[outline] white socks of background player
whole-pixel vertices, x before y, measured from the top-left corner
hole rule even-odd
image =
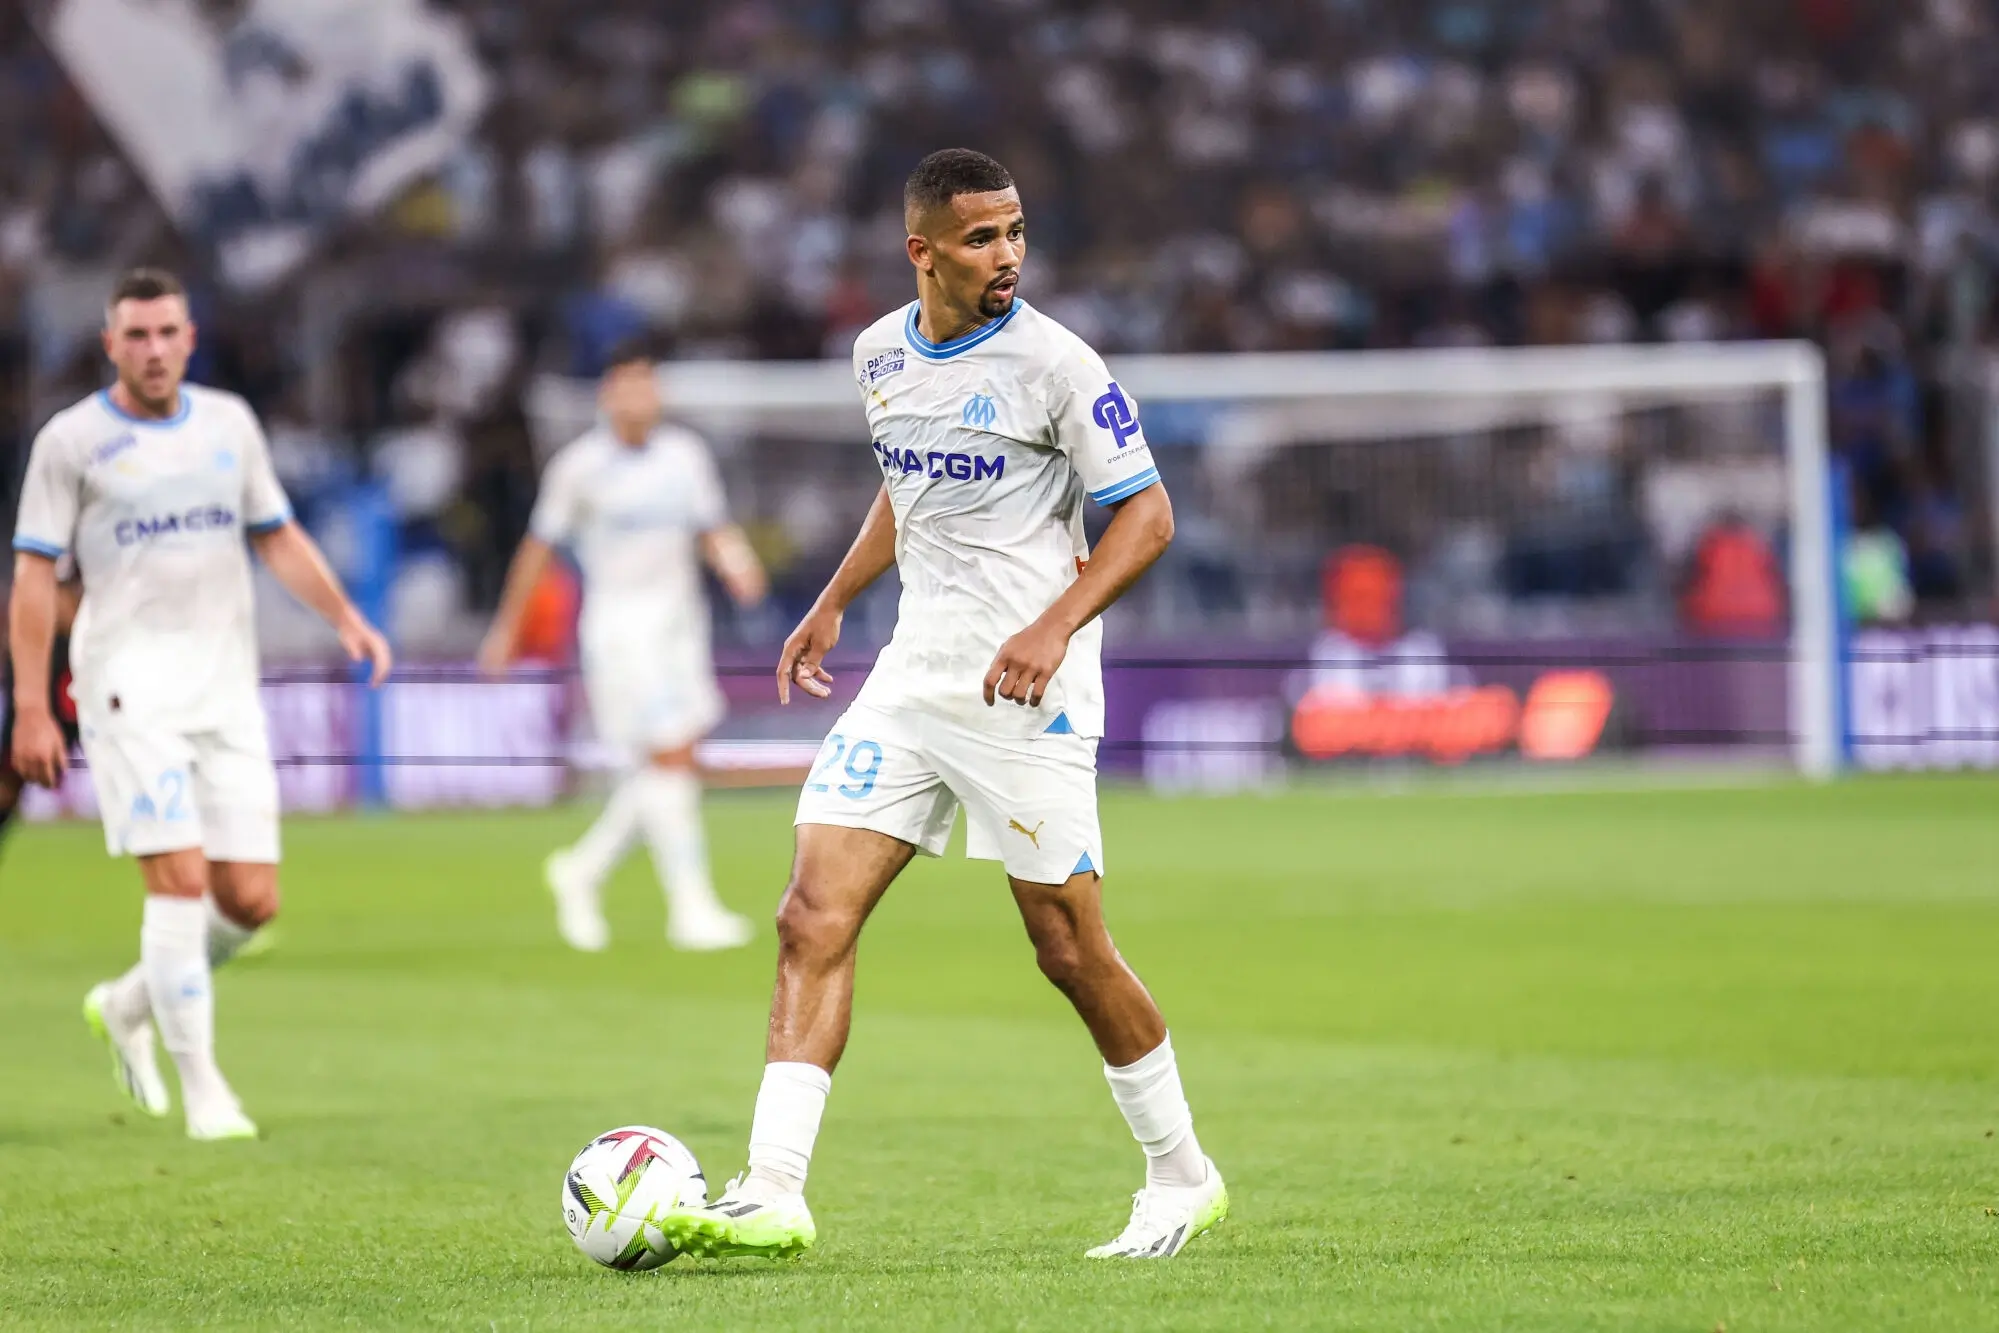
[[[749,1196],[767,1198],[782,1194],[802,1192],[831,1081],[831,1074],[813,1064],[798,1062],[773,1062],[766,1066],[755,1109],[749,1145],[749,1172],[743,1188]]]
[[[122,1026],[131,1026],[151,1018],[152,1004],[147,984],[145,963],[135,965],[109,986],[106,1001],[108,1012]],[[223,914],[209,895],[202,899],[206,921],[206,949],[211,973],[231,960],[256,933],[254,929],[243,927]]]
[[[242,926],[224,915],[211,896],[204,896],[202,901],[206,910],[207,932],[207,950],[211,971],[229,962],[256,933],[256,929]]]
[[[1114,1099],[1147,1158],[1147,1188],[1189,1188],[1204,1183],[1208,1167],[1192,1129],[1192,1117],[1183,1089],[1169,1035],[1158,1047],[1134,1063],[1120,1067],[1106,1065],[1104,1071]]]
[[[709,873],[700,809],[701,781],[688,770],[646,767],[629,780],[637,798],[638,818],[664,886],[671,917],[684,914],[685,920],[711,918],[727,911],[715,895]]]
[[[152,1013],[162,1041],[179,1070],[184,1101],[191,1107],[218,1097],[234,1098],[213,1059],[213,1000],[209,955],[210,906],[203,900],[150,895],[145,900],[141,934],[141,963]]]
[[[594,891],[608,878],[629,851],[639,834],[641,796],[638,786],[639,774],[628,774],[615,784],[603,810],[585,833],[568,850],[569,861],[579,875]]]

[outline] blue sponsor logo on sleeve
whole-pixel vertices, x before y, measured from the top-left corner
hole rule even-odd
[[[1141,426],[1129,402],[1117,382],[1111,381],[1105,393],[1093,403],[1093,419],[1096,424],[1112,433],[1117,448],[1122,449],[1135,436],[1139,434]]]
[[[863,371],[866,387],[871,388],[881,380],[904,369],[906,360],[906,349],[899,346],[869,358],[864,364]]]
[[[128,431],[116,436],[93,449],[90,456],[92,466],[103,465],[137,445],[136,434]]]

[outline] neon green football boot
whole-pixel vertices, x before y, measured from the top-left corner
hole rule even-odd
[[[701,1258],[760,1257],[776,1260],[797,1258],[816,1241],[816,1226],[801,1192],[767,1197],[744,1193],[744,1176],[732,1180],[717,1201],[700,1208],[670,1213],[660,1224],[666,1240],[683,1253]]]

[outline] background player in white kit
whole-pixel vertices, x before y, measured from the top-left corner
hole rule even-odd
[[[14,663],[14,766],[29,780],[52,786],[60,780],[66,757],[62,733],[50,709],[48,667],[58,605],[56,561],[72,551],[85,589],[71,639],[72,693],[110,854],[137,857],[146,891],[138,966],[90,991],[85,1015],[111,1046],[119,1079],[148,1114],[165,1115],[169,1100],[153,1058],[154,1025],[178,1068],[189,1135],[199,1139],[240,1138],[257,1134],[214,1061],[211,969],[230,958],[278,910],[279,796],[261,706],[247,542],[287,589],[332,625],[350,658],[369,661],[377,685],[392,665],[387,643],[351,604],[314,543],[293,520],[254,413],[239,397],[181,382],[196,339],[182,287],[170,274],[142,268],[121,278],[108,305],[103,347],[117,370],[116,384],[55,415],[34,440],[21,495],[10,624]]]
[[[741,947],[755,934],[749,921],[723,907],[712,888],[703,835],[695,744],[718,724],[726,708],[714,671],[699,562],[704,557],[738,604],[755,604],[766,594],[765,572],[740,528],[729,522],[720,478],[703,442],[690,431],[661,423],[663,408],[651,357],[633,346],[616,351],[599,384],[600,424],[556,454],[545,472],[528,534],[515,554],[494,622],[479,654],[483,670],[496,675],[513,659],[529,600],[557,545],[571,548],[583,573],[584,595],[579,634],[586,690],[599,738],[620,751],[625,768],[600,817],[575,845],[552,854],[545,867],[563,938],[578,950],[602,950],[610,934],[599,904],[601,886],[642,832],[668,897],[668,941],[683,950]]]
[[[799,799],[793,872],[778,914],[780,953],[763,1080],[750,1137],[749,1172],[710,1207],[669,1216],[667,1237],[697,1255],[796,1255],[817,1237],[802,1191],[832,1075],[849,1035],[857,937],[876,902],[916,853],[941,854],[962,804],[971,857],[1001,860],[1043,972],[1071,1001],[1096,1041],[1115,1100],[1147,1156],[1147,1176],[1124,1231],[1092,1257],[1171,1257],[1227,1214],[1222,1177],[1200,1150],[1161,1013],[1115,949],[1103,922],[1094,759],[1104,723],[1098,616],[1156,560],[1172,538],[1172,512],[1131,403],[1090,347],[1013,295],[1026,245],[1019,195],[997,161],[964,149],[928,156],[906,184],[907,253],[916,268],[919,300],[861,333],[852,357],[885,483],[839,571],[785,645],[777,674],[782,699],[794,683],[823,698],[830,678],[823,668],[851,599],[894,564],[903,584],[897,627],[855,702],[835,726]],[[1116,511],[1094,554],[1086,550],[1082,522],[1084,496]]]

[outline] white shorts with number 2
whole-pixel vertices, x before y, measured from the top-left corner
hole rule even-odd
[[[274,863],[280,860],[279,791],[263,715],[246,713],[230,724],[213,730],[182,732],[138,725],[114,716],[81,717],[81,738],[98,801],[109,854],[143,856],[199,847],[210,861]]]
[[[1020,738],[993,735],[940,716],[912,709],[893,712],[856,704],[844,714],[822,746],[801,793],[795,822],[867,829],[913,844],[921,852],[935,857],[945,852],[960,804],[967,812],[969,858],[1002,861],[1008,876],[1032,883],[1061,884],[1077,873],[1104,870],[1096,788],[1096,740],[1065,732]]]

